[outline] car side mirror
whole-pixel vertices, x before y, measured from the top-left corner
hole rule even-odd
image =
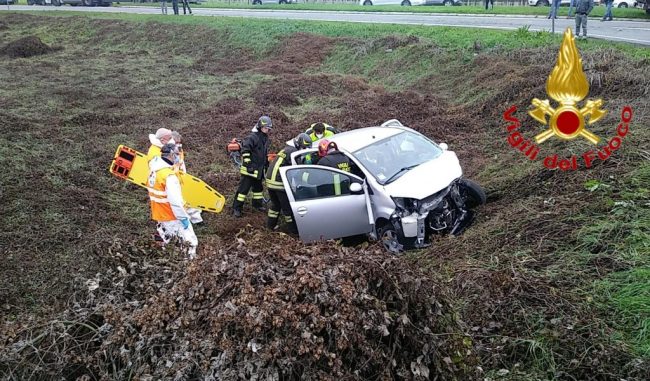
[[[353,193],[357,194],[362,192],[362,188],[361,184],[357,183],[352,183],[349,188],[351,193]]]
[[[449,147],[448,146],[446,143],[440,143],[439,145],[442,150],[444,151],[448,150]]]

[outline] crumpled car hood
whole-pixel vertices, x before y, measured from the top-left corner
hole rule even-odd
[[[431,195],[447,187],[454,180],[462,176],[462,170],[457,157],[453,151],[444,151],[443,154],[434,160],[422,164],[412,169],[393,182],[384,186],[385,191],[392,197],[414,198],[419,200]]]

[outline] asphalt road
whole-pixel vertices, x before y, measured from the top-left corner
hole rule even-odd
[[[503,15],[471,15],[449,14],[421,14],[393,12],[362,12],[316,11],[267,10],[201,8],[193,8],[194,15],[201,16],[245,17],[300,20],[401,24],[482,28],[512,30],[528,25],[531,31],[551,30],[551,21],[544,17]],[[590,37],[595,38],[646,45],[650,46],[650,22],[642,20],[618,20],[606,22],[602,22],[597,18],[591,18],[588,25]],[[59,7],[45,6],[10,6],[11,10],[28,10],[124,13],[151,14],[160,14],[160,9],[156,7],[79,7],[63,6]],[[575,27],[574,19],[558,18],[555,22],[555,33],[562,33],[568,26]],[[6,11],[8,6],[0,6],[0,11]],[[172,12],[170,4],[167,9]]]

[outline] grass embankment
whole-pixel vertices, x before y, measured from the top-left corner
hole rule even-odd
[[[252,9],[331,11],[378,12],[438,13],[476,15],[522,15],[546,17],[549,12],[549,7],[521,6],[512,6],[498,5],[486,11],[483,5],[467,5],[446,7],[442,6],[417,6],[383,5],[364,6],[351,3],[309,3],[287,4],[274,4],[252,5],[247,2],[235,1],[231,2],[211,0],[200,4],[191,4],[192,8]],[[613,12],[614,18],[646,19],[650,20],[650,16],[646,14],[644,10],[636,8],[615,8]],[[605,12],[605,6],[596,6],[590,16],[601,19]],[[157,4],[122,2],[120,6],[151,6]],[[568,16],[568,7],[561,7],[557,16]]]
[[[145,151],[148,134],[160,126],[179,130],[185,135],[189,169],[228,195],[233,192],[238,176],[230,167],[223,151],[229,137],[244,135],[261,112],[269,112],[279,124],[274,131],[275,148],[317,119],[348,129],[373,124],[395,117],[439,141],[446,141],[458,154],[466,174],[486,187],[490,197],[475,225],[461,237],[436,239],[432,247],[407,257],[433,270],[431,276],[447,284],[456,301],[456,312],[466,324],[487,375],[509,379],[596,378],[642,379],[648,368],[648,284],[650,232],[648,133],[650,116],[642,103],[648,93],[648,49],[595,41],[579,42],[586,73],[592,81],[590,97],[603,97],[610,114],[592,130],[606,138],[613,136],[620,106],[630,103],[635,111],[634,122],[622,146],[608,161],[590,170],[567,172],[549,171],[508,146],[501,113],[515,103],[529,137],[539,129],[523,112],[533,97],[545,98],[544,83],[553,66],[560,39],[547,33],[484,31],[419,27],[125,15],[92,15],[88,17],[56,17],[1,14],[3,42],[33,34],[52,46],[64,48],[47,55],[15,59],[0,56],[2,89],[0,153],[2,196],[1,242],[2,294],[9,329],[28,326],[29,309],[42,316],[65,305],[73,284],[106,272],[94,253],[118,239],[135,242],[151,235],[145,194],[109,176],[105,170],[117,144],[124,143]],[[206,225],[197,229],[201,241],[216,236],[230,243],[243,223],[224,216],[206,216]],[[585,151],[585,142],[548,142],[561,155]],[[250,216],[242,222],[262,227],[262,216]],[[306,248],[296,241],[295,253]]]

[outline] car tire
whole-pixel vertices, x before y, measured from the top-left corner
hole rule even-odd
[[[279,4],[287,4],[286,0],[279,0]]]
[[[378,240],[381,242],[384,249],[393,254],[401,254],[404,250],[404,246],[399,240],[398,234],[393,226],[389,222],[379,229],[378,234]]]
[[[450,0],[444,0],[443,2],[443,6],[452,6],[453,4],[454,3]]]
[[[94,0],[82,0],[82,4],[85,6],[87,6],[91,7],[95,5]]]
[[[261,0],[253,0],[253,3],[251,4],[256,5],[260,5],[262,4]]]
[[[52,0],[52,4],[53,6],[57,6],[57,7],[62,5],[61,0]]]
[[[550,6],[550,3],[546,0],[541,0],[536,3],[536,6]]]
[[[480,185],[468,179],[462,179],[459,184],[461,196],[465,202],[465,206],[467,209],[471,209],[486,203],[486,195],[484,191]]]
[[[411,2],[409,0],[405,0],[401,2],[401,6],[411,6]]]
[[[618,8],[628,8],[628,4],[626,3],[620,3],[618,6]]]
[[[372,1],[368,0],[364,1],[363,5],[366,6],[371,6],[373,5]]]

